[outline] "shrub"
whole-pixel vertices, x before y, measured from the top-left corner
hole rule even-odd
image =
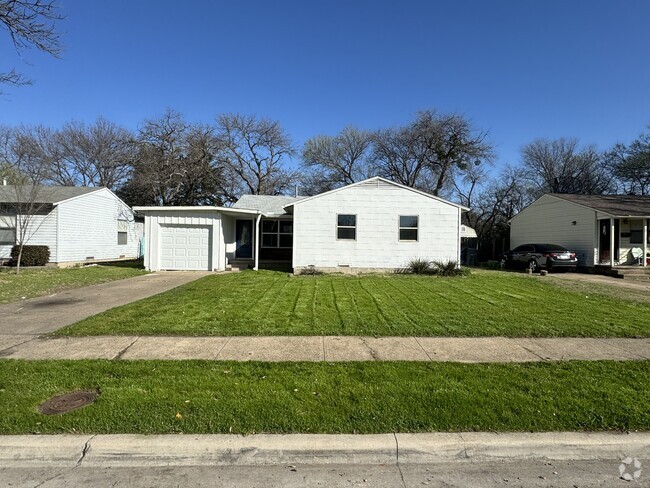
[[[324,272],[318,269],[313,265],[310,265],[304,268],[303,268],[299,271],[299,275],[312,276],[322,275],[323,273]]]
[[[432,274],[440,276],[448,277],[457,276],[465,276],[470,274],[470,270],[466,268],[459,268],[457,261],[433,261],[431,270]]]
[[[23,247],[20,265],[23,266],[45,266],[49,260],[50,256],[50,251],[48,246],[32,245],[24,245]],[[18,264],[17,262],[20,249],[18,245],[12,246],[11,255],[11,264],[14,266]]]
[[[431,261],[421,258],[413,258],[407,265],[407,270],[414,274],[426,274],[430,273],[431,269]]]

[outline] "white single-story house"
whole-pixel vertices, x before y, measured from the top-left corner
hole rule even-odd
[[[586,267],[641,264],[647,267],[649,258],[650,238],[648,231],[650,212],[650,196],[608,195],[545,194],[527,207],[511,219],[511,248],[528,243],[549,243],[561,245],[577,253],[579,265]]]
[[[260,262],[285,261],[296,271],[312,266],[325,271],[393,270],[405,267],[412,258],[423,258],[460,262],[461,214],[467,208],[415,189],[379,177],[375,177],[315,196],[298,198],[283,196],[245,195],[232,207],[197,206],[189,207],[134,207],[135,212],[145,215],[145,267],[150,270],[224,270],[231,266],[258,268]]]
[[[50,262],[62,265],[86,262],[107,261],[140,257],[143,222],[137,222],[132,209],[107,188],[46,186],[30,187],[17,187],[10,185],[0,185],[0,261],[9,260],[11,249],[20,237],[19,227],[24,220],[19,209],[32,208],[24,245],[47,245],[50,251]]]

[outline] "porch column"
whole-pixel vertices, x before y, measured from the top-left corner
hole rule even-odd
[[[254,269],[256,272],[259,268],[259,232],[260,228],[261,214],[259,214],[256,219],[254,237]]]
[[[610,219],[610,267],[614,267],[615,251],[615,219],[611,218]]]
[[[643,266],[647,266],[648,264],[648,219],[643,219]]]

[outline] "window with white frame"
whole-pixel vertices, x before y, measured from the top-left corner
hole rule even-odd
[[[12,216],[0,216],[0,245],[16,245],[16,218]]]
[[[399,216],[399,241],[418,241],[418,216]]]
[[[352,214],[337,214],[337,239],[342,240],[356,240],[356,215]]]
[[[262,220],[262,233],[262,248],[291,248],[293,244],[293,222],[288,220]]]
[[[117,245],[128,245],[128,221],[119,219],[117,222]]]
[[[640,219],[630,220],[630,235],[629,240],[630,244],[643,244],[643,227],[644,221]],[[648,243],[650,243],[650,231],[648,234]]]

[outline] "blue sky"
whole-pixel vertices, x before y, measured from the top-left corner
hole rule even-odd
[[[3,53],[0,70],[16,67],[34,80],[34,86],[6,89],[0,100],[0,124],[43,124],[57,126],[70,119],[91,121],[100,115],[131,128],[171,107],[181,112],[191,121],[210,122],[220,112],[240,112],[279,120],[298,145],[316,134],[334,134],[347,125],[373,129],[406,123],[421,109],[462,112],[479,129],[488,130],[498,155],[498,165],[518,162],[520,146],[537,138],[574,137],[605,149],[617,141],[630,142],[650,125],[650,4],[647,0],[531,1],[382,1],[274,1],[60,0],[66,19],[60,23],[65,49],[61,59],[53,59],[32,50],[24,53],[22,60],[12,52],[5,36],[0,38]]]

